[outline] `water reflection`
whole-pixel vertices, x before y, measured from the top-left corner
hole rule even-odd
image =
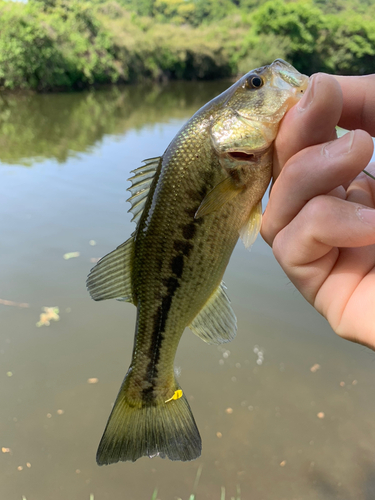
[[[31,95],[0,94],[0,161],[10,164],[21,164],[32,167],[34,161],[52,158],[63,164],[68,157],[87,151],[102,140],[104,135],[121,135],[131,129],[137,130],[144,126],[188,117],[214,96],[228,87],[229,81],[203,83],[199,82],[174,82],[163,85],[144,85],[117,87],[106,90],[67,94]]]

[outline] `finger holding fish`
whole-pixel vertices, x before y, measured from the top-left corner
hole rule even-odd
[[[279,233],[274,243],[274,254],[291,281],[301,293],[328,321],[335,332],[344,338],[375,348],[374,307],[373,290],[375,286],[375,210],[370,210],[356,203],[347,202],[331,196],[318,196],[309,201],[301,211],[285,229]]]
[[[273,247],[274,254],[288,276],[302,294],[329,322],[336,333],[345,338],[375,348],[375,321],[373,293],[375,282],[375,182],[360,171],[368,167],[373,151],[373,142],[369,134],[360,129],[332,142],[307,148],[292,157],[287,163],[274,187],[264,220],[266,225],[266,232]],[[333,188],[341,189],[340,196],[331,196]],[[343,199],[342,185],[349,183]],[[285,208],[285,198],[289,202]]]
[[[273,246],[274,240],[280,231],[291,222],[308,201],[316,196],[325,195],[354,179],[367,165],[371,158],[373,150],[373,142],[371,137],[368,133],[361,130],[351,132],[336,140],[306,148],[294,155],[286,164],[273,187],[263,219],[261,232],[262,236],[269,245]]]
[[[370,75],[356,76],[334,76],[341,88],[343,95],[343,107],[341,116],[338,125],[343,128],[350,130],[359,128],[368,132],[370,135],[375,136],[375,74]]]
[[[336,137],[335,128],[340,118],[342,111],[343,100],[341,88],[337,81],[331,76],[323,73],[319,73],[311,76],[307,90],[302,98],[286,115],[282,121],[280,127],[275,143],[273,167],[273,179],[276,180],[287,161],[295,154],[306,147],[332,140]]]

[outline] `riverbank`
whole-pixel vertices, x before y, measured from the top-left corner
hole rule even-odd
[[[0,0],[0,89],[29,89],[39,91],[79,90],[93,85],[127,83],[176,79],[213,79],[237,75],[282,56],[303,72],[310,74],[317,71],[325,71],[338,74],[364,74],[372,72],[375,53],[375,37],[374,6],[358,12],[346,10],[342,7],[351,0],[342,1],[339,13],[321,10],[316,4],[303,1],[287,3],[277,0],[271,0],[259,6],[247,7],[240,2],[225,10],[217,10],[214,2],[210,2],[212,13],[188,18],[158,13],[156,7],[146,16],[138,13],[130,0],[84,2],[77,0],[30,0],[27,4]],[[184,2],[184,7],[192,5],[198,2]],[[221,13],[221,18],[213,18],[216,11]],[[158,6],[157,0],[148,3]]]

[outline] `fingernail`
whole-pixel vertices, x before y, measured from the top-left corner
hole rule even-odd
[[[306,110],[311,104],[313,100],[314,96],[314,90],[315,84],[314,86],[315,79],[315,75],[311,77],[310,78],[310,79],[308,87],[304,95],[300,101],[297,106],[298,110],[302,112]]]
[[[375,211],[374,209],[359,207],[356,211],[357,215],[361,221],[362,221],[373,226],[375,225]]]
[[[339,139],[332,141],[326,145],[324,147],[322,151],[325,156],[331,158],[340,156],[349,153],[351,150],[354,138],[354,131],[350,131],[343,136]]]

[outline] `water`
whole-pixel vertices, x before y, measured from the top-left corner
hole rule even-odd
[[[129,173],[145,158],[161,154],[184,121],[209,99],[227,87],[228,82],[198,84],[193,82],[162,86],[129,87],[92,93],[31,96],[0,96],[0,246],[1,250],[0,299],[30,305],[25,307],[0,303],[0,423],[1,499],[54,500],[118,500],[149,500],[157,487],[159,500],[189,499],[199,467],[202,473],[196,489],[197,499],[219,499],[223,486],[228,500],[240,487],[242,500],[369,500],[375,497],[374,353],[336,337],[325,321],[297,293],[275,261],[269,248],[259,237],[250,253],[238,244],[224,278],[240,325],[236,340],[222,348],[207,345],[186,330],[178,351],[176,365],[181,368],[180,382],[190,402],[203,439],[203,457],[191,463],[175,463],[156,458],[98,468],[94,455],[112,404],[130,361],[136,312],[134,306],[113,301],[98,303],[91,301],[85,289],[85,278],[95,260],[128,238],[133,229],[126,202]],[[60,320],[47,326],[36,327],[43,307],[59,307]],[[68,252],[80,252],[80,256],[66,260],[62,256]]]

